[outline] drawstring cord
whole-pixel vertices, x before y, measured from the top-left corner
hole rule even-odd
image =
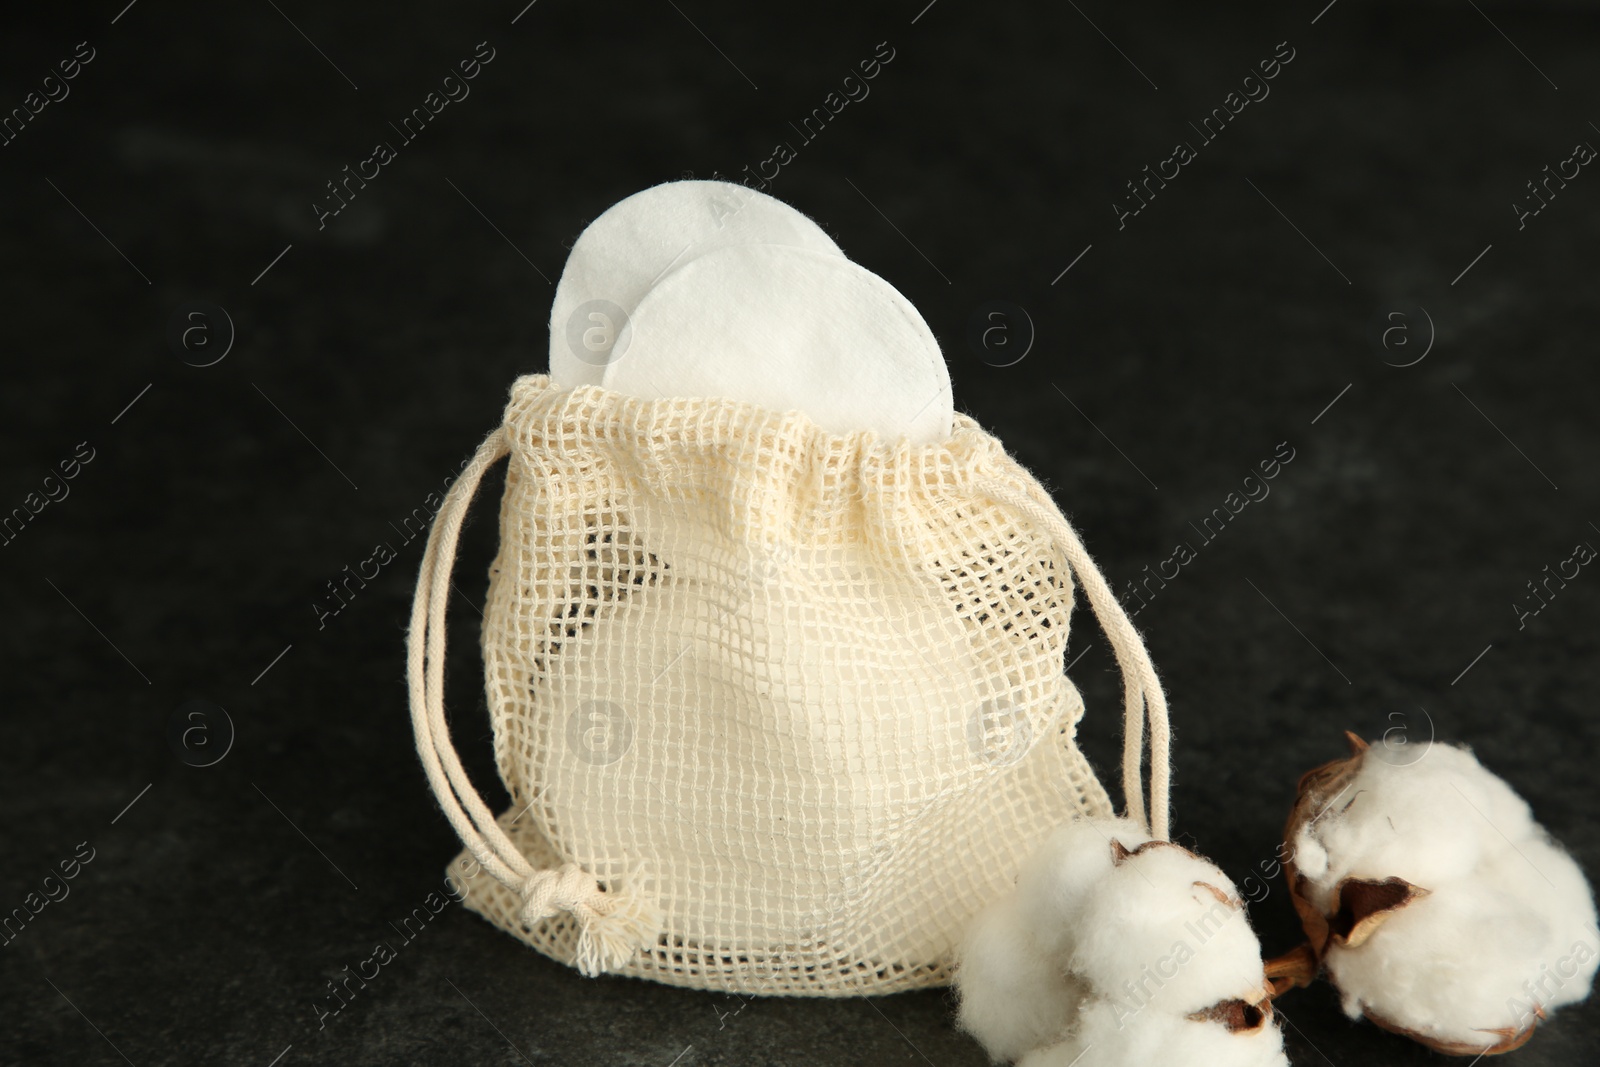
[[[408,641],[408,674],[412,719],[419,755],[429,782],[449,822],[485,871],[521,896],[520,920],[527,926],[565,910],[577,919],[579,930],[575,961],[584,975],[592,976],[623,966],[638,950],[654,945],[662,922],[658,909],[630,889],[602,888],[594,876],[574,863],[551,869],[535,869],[502,829],[472,785],[451,742],[443,705],[447,607],[452,571],[463,520],[486,470],[510,451],[503,427],[488,436],[448,493],[429,535],[414,599]]]
[[[1166,700],[1144,642],[1069,522],[1043,490],[1024,490],[990,477],[976,487],[992,499],[1017,511],[1050,537],[1078,579],[1098,621],[1109,639],[1123,677],[1125,704],[1123,768],[1123,791],[1128,817],[1146,826],[1156,839],[1165,840],[1169,837],[1170,731]],[[1149,745],[1151,760],[1149,815],[1147,819],[1143,783],[1143,755],[1147,709],[1149,714]]]

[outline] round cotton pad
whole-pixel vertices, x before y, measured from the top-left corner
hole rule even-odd
[[[662,275],[712,249],[733,245],[762,243],[801,247],[843,258],[841,250],[814,222],[787,204],[741,185],[716,181],[680,181],[655,186],[620,201],[591,223],[573,245],[555,292],[550,321],[550,375],[555,384],[563,388],[601,383],[606,364],[621,353],[617,339],[641,298]]]
[[[840,434],[870,429],[889,439],[908,436],[915,445],[943,441],[952,433],[953,403],[950,379],[938,343],[914,306],[885,280],[840,256],[782,244],[724,246],[676,267],[645,294],[616,338],[615,355],[600,382],[609,389],[640,397],[723,396],[782,411],[801,410],[823,429]]]

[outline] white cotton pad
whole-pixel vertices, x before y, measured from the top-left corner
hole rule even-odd
[[[618,392],[646,398],[705,396],[727,397],[780,411],[800,410],[827,432],[841,434],[870,429],[891,440],[907,436],[913,444],[935,443],[951,436],[954,410],[950,379],[939,345],[914,305],[883,279],[840,256],[792,246],[766,244],[719,247],[675,268],[646,293],[615,340],[617,355],[605,369],[601,384]]]
[[[600,384],[618,336],[640,299],[662,275],[710,250],[731,245],[760,243],[793,246],[844,258],[838,246],[810,219],[785,203],[739,184],[715,181],[681,181],[654,186],[618,202],[587,227],[572,248],[555,292],[550,321],[550,375],[559,388]]]

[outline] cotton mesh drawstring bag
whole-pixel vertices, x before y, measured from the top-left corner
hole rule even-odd
[[[414,729],[429,783],[466,847],[449,870],[468,907],[546,955],[590,975],[606,972],[737,994],[871,995],[946,983],[965,923],[1013,880],[1022,860],[1062,821],[1111,813],[1111,802],[1073,740],[1084,702],[1063,671],[1075,574],[1111,643],[1125,683],[1123,785],[1127,814],[1167,837],[1169,739],[1164,696],[1141,639],[1050,495],[973,420],[958,414],[951,438],[933,445],[822,431],[805,416],[720,398],[639,399],[587,384],[566,391],[536,374],[517,379],[503,419],[450,490],[429,537],[411,618],[408,668]],[[497,818],[473,788],[451,743],[443,703],[446,607],[461,523],[486,468],[509,460],[481,640],[496,760],[512,802]],[[1147,711],[1151,769],[1148,818],[1143,787]]]

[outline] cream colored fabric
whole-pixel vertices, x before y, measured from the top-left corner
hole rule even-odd
[[[803,417],[721,399],[641,400],[589,385],[563,392],[541,375],[518,379],[504,418],[450,493],[429,540],[413,615],[409,667],[419,754],[444,811],[469,847],[450,868],[470,907],[548,956],[580,967],[741,994],[857,995],[943,984],[965,923],[1013,880],[1022,861],[1063,820],[1110,814],[1110,802],[1072,740],[1084,705],[1062,670],[1076,570],[1122,664],[1127,691],[1129,813],[1144,822],[1140,759],[1148,708],[1153,770],[1150,807],[1155,835],[1166,836],[1166,708],[1142,642],[1047,493],[970,419],[960,415],[951,439],[931,446],[824,432]],[[482,634],[496,760],[513,802],[496,820],[471,787],[450,744],[442,705],[445,607],[459,526],[484,469],[509,454],[501,532]]]

